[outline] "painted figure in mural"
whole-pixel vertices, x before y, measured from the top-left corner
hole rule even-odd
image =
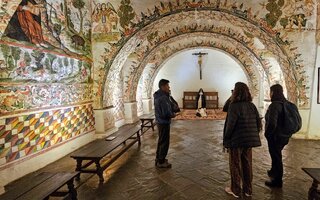
[[[103,4],[98,3],[92,14],[93,18],[94,21],[99,23],[100,24],[96,26],[95,31],[107,33],[108,32],[112,32],[117,29],[118,25],[118,17],[116,12],[114,8],[111,3],[101,3]]]
[[[5,32],[5,35],[11,38],[21,41],[27,41],[39,46],[47,47],[44,40],[41,25],[41,14],[44,8],[44,4],[40,4],[33,0],[22,0],[17,9],[14,15],[8,24],[12,25],[8,27]]]

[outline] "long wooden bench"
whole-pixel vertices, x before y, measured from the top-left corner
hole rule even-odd
[[[151,127],[154,132],[154,128],[156,124],[155,121],[155,115],[153,114],[145,114],[139,117],[141,121],[141,132],[143,133],[150,129]],[[148,128],[145,130],[144,132],[144,128]]]
[[[313,182],[312,185],[309,190],[308,195],[308,200],[320,200],[320,193],[318,189],[318,185],[320,182],[320,168],[303,168],[301,169],[309,175],[309,176],[313,178]]]
[[[73,182],[75,177],[80,173],[78,172],[72,172],[70,173],[66,172],[56,173],[44,172],[34,176],[27,180],[26,179],[16,183],[15,185],[6,192],[0,196],[0,199],[7,200],[36,200],[49,199],[50,196],[57,197],[64,197],[69,195],[72,200],[77,200],[77,191],[75,190]],[[68,187],[68,191],[57,191],[65,185],[69,186]]]
[[[104,181],[103,175],[103,171],[108,167],[115,161],[126,151],[134,144],[138,142],[139,146],[141,143],[140,136],[140,132],[141,128],[139,126],[131,125],[123,128],[119,130],[116,134],[116,138],[111,141],[107,141],[104,139],[100,139],[90,143],[81,148],[73,153],[72,153],[71,157],[75,159],[77,163],[76,171],[83,173],[93,173],[98,175],[100,182]],[[100,163],[105,156],[109,155],[122,144],[125,145],[122,149],[105,162],[104,163]],[[127,144],[126,143],[127,140],[131,140],[131,142]],[[90,166],[95,164],[95,169]],[[80,173],[77,178],[79,181],[80,177]]]

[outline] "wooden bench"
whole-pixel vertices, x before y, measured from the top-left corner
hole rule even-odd
[[[320,181],[320,168],[303,168],[301,169],[309,175],[309,176],[313,178],[313,182],[312,185],[309,190],[308,195],[308,200],[320,200],[320,192],[318,190],[318,185]]]
[[[77,199],[77,193],[74,187],[73,183],[74,179],[80,172],[72,172],[70,173],[66,172],[56,173],[44,172],[36,175],[30,179],[20,181],[6,192],[0,196],[0,199],[7,200],[36,200],[49,199],[50,196],[60,197],[64,197],[70,195],[71,199],[73,200]],[[69,186],[68,187],[68,191],[57,191],[65,185]]]
[[[151,128],[152,128],[153,132],[154,130],[154,126],[157,124],[153,121],[155,121],[155,115],[153,114],[145,114],[139,117],[141,121],[141,130],[142,134]],[[148,128],[145,130],[144,132],[144,128]]]
[[[81,148],[73,153],[72,153],[71,157],[75,159],[77,163],[76,171],[83,173],[93,173],[98,175],[101,183],[104,181],[103,175],[103,171],[108,167],[115,161],[137,141],[140,146],[141,142],[140,137],[140,132],[141,128],[139,126],[131,125],[125,127],[121,129],[116,133],[117,137],[111,141],[107,141],[104,139],[100,139],[90,143]],[[120,146],[122,145],[126,145],[115,155],[114,155],[104,163],[99,163],[103,158],[108,155]],[[125,144],[128,139],[133,140],[129,144]],[[95,164],[95,169],[89,168],[90,166]],[[77,177],[78,181],[80,178],[80,173]],[[84,164],[83,161],[87,161]]]

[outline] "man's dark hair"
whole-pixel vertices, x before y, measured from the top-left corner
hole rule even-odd
[[[170,81],[165,79],[162,79],[160,80],[158,85],[161,90],[161,87],[167,85],[169,82],[170,84]]]
[[[231,102],[252,102],[252,97],[249,90],[248,86],[244,83],[240,82],[237,82],[235,85],[235,87],[231,98]]]
[[[283,93],[283,88],[280,84],[276,84],[272,86],[271,85],[270,90],[272,93],[271,101],[285,101],[286,99]]]

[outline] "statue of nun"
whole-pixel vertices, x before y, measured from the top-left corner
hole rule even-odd
[[[201,87],[198,93],[196,101],[197,103],[197,113],[196,115],[200,117],[205,117],[207,116],[206,111],[206,98],[204,92],[202,88]]]

